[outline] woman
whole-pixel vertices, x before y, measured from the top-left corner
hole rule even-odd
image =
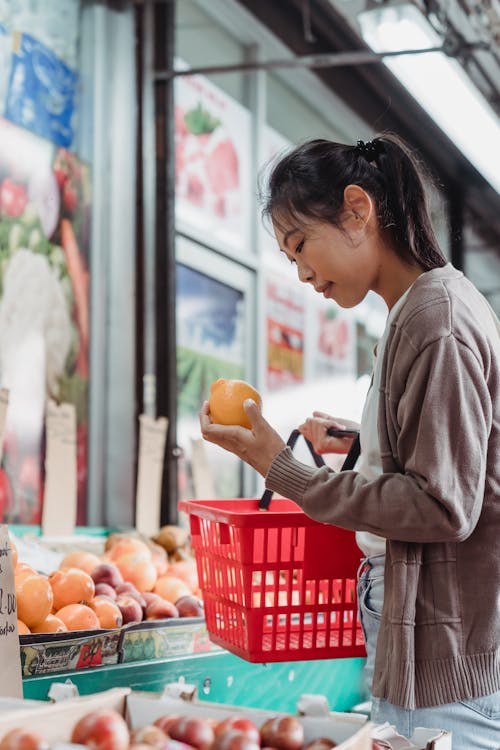
[[[395,136],[386,134],[369,143],[350,146],[322,140],[310,141],[283,157],[271,172],[265,214],[270,216],[281,252],[297,266],[298,279],[343,307],[355,307],[371,289],[385,300],[389,311],[387,325],[379,345],[373,382],[369,441],[382,470],[372,479],[355,470],[337,473],[326,467],[316,469],[298,462],[252,401],[245,404],[253,429],[212,425],[206,403],[199,414],[203,437],[237,454],[265,477],[266,487],[296,501],[313,519],[386,538],[385,591],[374,667],[373,694],[378,700],[374,720],[391,722],[408,737],[417,725],[453,731],[453,750],[497,750],[500,745],[500,502],[500,342],[497,321],[486,301],[464,275],[445,261],[432,230],[421,176],[409,149]]]

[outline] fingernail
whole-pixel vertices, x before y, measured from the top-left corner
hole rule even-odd
[[[252,399],[248,398],[249,399],[245,399],[244,404],[245,407],[249,407],[250,406],[255,405],[256,402]]]

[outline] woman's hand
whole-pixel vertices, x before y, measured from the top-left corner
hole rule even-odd
[[[349,452],[353,439],[352,437],[336,437],[328,436],[326,430],[330,427],[334,427],[338,429],[355,429],[359,430],[359,424],[350,420],[338,419],[319,411],[314,411],[312,417],[306,419],[304,423],[299,425],[298,429],[304,437],[310,441],[316,453],[321,454],[329,453],[346,454]]]
[[[244,402],[244,409],[252,424],[252,429],[236,426],[226,426],[212,423],[210,416],[208,401],[204,403],[199,414],[201,431],[203,438],[233,453],[255,469],[265,478],[273,460],[287,445],[263,417],[259,408],[255,401],[248,399]]]

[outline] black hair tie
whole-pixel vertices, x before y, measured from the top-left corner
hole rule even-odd
[[[376,161],[379,156],[385,152],[384,143],[379,139],[375,139],[366,143],[362,140],[358,140],[355,149],[356,154],[363,157],[369,164]]]

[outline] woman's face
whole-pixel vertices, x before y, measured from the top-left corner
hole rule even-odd
[[[312,285],[316,291],[328,299],[332,299],[345,308],[350,308],[360,303],[370,289],[376,289],[381,260],[377,242],[367,226],[355,212],[346,212],[341,229],[330,223],[307,219],[301,225],[297,222],[281,228],[275,227],[275,233],[280,249],[290,261],[296,264],[299,281]]]

